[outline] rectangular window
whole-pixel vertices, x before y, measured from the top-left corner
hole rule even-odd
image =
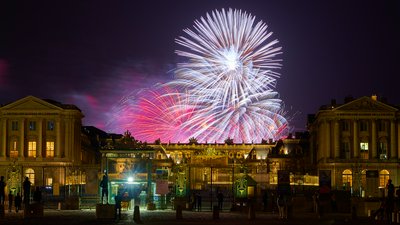
[[[33,131],[36,130],[36,122],[34,121],[30,121],[29,124],[29,130]]]
[[[16,158],[18,157],[17,142],[18,141],[13,141],[11,144],[10,153],[10,157],[12,158]]]
[[[350,143],[346,141],[344,142],[342,142],[343,157],[346,159],[350,159]]]
[[[360,144],[360,148],[361,152],[360,153],[360,157],[363,159],[369,159],[368,146],[368,142],[361,142]]]
[[[46,186],[52,186],[53,184],[53,179],[51,178],[47,178],[46,181]]]
[[[52,131],[54,130],[54,121],[47,121],[47,130]]]
[[[385,142],[379,142],[379,158],[382,159],[387,159],[387,143]]]
[[[11,127],[12,131],[18,131],[18,121],[12,121],[11,123]]]
[[[387,121],[380,120],[378,124],[378,131],[385,132],[383,131],[387,131]]]
[[[46,144],[46,157],[54,157],[54,141],[47,141]]]
[[[349,131],[350,130],[350,126],[348,121],[343,121],[342,124],[342,131]]]
[[[29,141],[28,144],[28,157],[36,157],[36,141]]]
[[[367,121],[360,121],[360,131],[368,131],[368,125]]]

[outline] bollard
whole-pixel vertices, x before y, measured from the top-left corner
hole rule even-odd
[[[249,203],[248,208],[248,219],[250,220],[254,220],[255,218],[255,211],[254,207],[252,203]]]
[[[139,206],[135,206],[134,208],[134,212],[133,219],[135,223],[142,224],[142,222],[140,216],[140,211]]]
[[[61,202],[58,202],[58,205],[57,210],[61,210]]]
[[[219,219],[219,207],[215,205],[213,207],[213,217],[214,221],[215,219]]]
[[[183,218],[182,213],[182,206],[178,204],[176,208],[176,219],[179,220]]]

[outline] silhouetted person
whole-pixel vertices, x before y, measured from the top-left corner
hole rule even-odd
[[[388,192],[385,205],[387,218],[389,224],[392,220],[392,213],[394,209],[394,195],[395,189],[391,179],[389,179],[387,183],[386,187],[388,190]]]
[[[103,199],[105,195],[106,197],[106,202],[108,205],[108,177],[105,173],[105,175],[103,175],[103,178],[100,183],[100,187],[102,188],[102,193],[101,202],[103,205]]]
[[[31,182],[30,182],[28,177],[26,177],[23,183],[24,198],[23,201],[24,199],[24,204],[29,204],[30,202],[30,196]]]
[[[196,210],[197,206],[197,196],[194,192],[192,195],[192,202],[193,200],[192,209],[195,210]]]
[[[200,194],[198,194],[196,195],[197,201],[197,210],[200,211],[201,211],[202,198]]]
[[[282,194],[280,194],[277,198],[277,203],[279,214],[280,219],[287,219],[287,207],[286,196]]]
[[[42,198],[42,194],[41,191],[39,187],[36,187],[36,188],[33,195],[33,201],[37,203],[40,203]]]
[[[15,202],[14,200],[15,205],[15,209],[17,213],[18,213],[18,212],[21,208],[22,198],[20,193],[18,192],[16,196],[15,197]]]
[[[223,202],[224,196],[222,192],[219,192],[217,195],[218,203],[218,207],[221,211],[223,207]]]
[[[122,198],[121,194],[119,191],[115,197],[114,196],[115,202],[115,207],[116,211],[115,214],[116,218],[121,219],[121,212],[122,204],[121,206]]]
[[[12,204],[13,204],[14,197],[12,193],[12,191],[10,191],[8,195],[9,208],[9,212],[11,212],[12,208]]]
[[[3,205],[4,205],[5,197],[5,190],[6,184],[4,180],[4,176],[1,176],[0,181],[0,204]]]
[[[267,211],[268,207],[268,193],[269,192],[265,191],[263,197],[263,201],[264,211]]]

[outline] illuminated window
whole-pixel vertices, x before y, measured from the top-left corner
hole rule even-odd
[[[53,184],[53,178],[47,178],[46,181],[46,186],[52,186]]]
[[[47,121],[47,130],[52,131],[54,130],[54,121]]]
[[[368,142],[360,142],[360,148],[361,152],[360,155],[362,159],[368,159],[369,157],[368,148],[369,150],[368,146]]]
[[[12,141],[11,144],[10,153],[10,157],[12,158],[16,158],[18,157],[17,142],[18,141]]]
[[[30,121],[29,124],[29,130],[33,131],[36,130],[36,122],[34,121]]]
[[[11,123],[11,127],[12,131],[17,131],[18,129],[18,121],[12,121]]]
[[[348,169],[347,169],[343,171],[342,176],[342,180],[343,184],[347,186],[352,187],[352,171]]]
[[[386,170],[381,170],[379,174],[379,186],[382,187],[386,187],[387,181],[388,181],[390,177],[389,176],[389,172]]]
[[[47,141],[46,144],[46,157],[54,157],[54,141]]]
[[[36,141],[29,141],[28,144],[28,157],[36,157]]]
[[[31,183],[31,185],[34,185],[35,177],[35,173],[33,169],[29,168],[25,170],[25,176],[28,177],[28,178]]]

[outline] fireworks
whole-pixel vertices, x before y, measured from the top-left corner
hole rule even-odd
[[[275,71],[281,67],[279,56],[282,52],[280,47],[276,47],[278,40],[269,41],[272,33],[267,31],[267,25],[261,21],[255,24],[255,17],[239,10],[215,11],[195,21],[193,29],[184,29],[185,36],[180,36],[175,42],[186,49],[175,52],[184,58],[184,62],[177,65],[174,80],[164,84],[162,92],[150,92],[150,95],[138,98],[133,109],[131,129],[133,136],[140,140],[153,141],[159,138],[173,142],[187,142],[190,137],[194,137],[200,142],[222,142],[230,137],[235,142],[259,142],[263,139],[278,138],[287,130],[287,121],[282,113],[281,100],[277,98],[278,94],[275,90],[276,80],[281,75]]]

